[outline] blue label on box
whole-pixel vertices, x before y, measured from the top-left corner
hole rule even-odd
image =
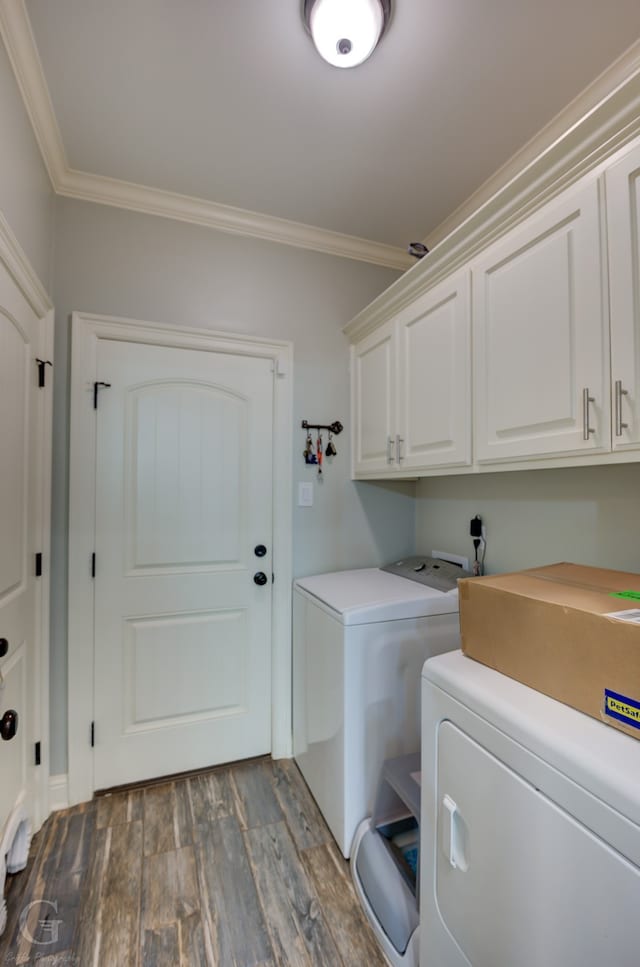
[[[640,702],[605,688],[604,711],[606,715],[640,730]]]

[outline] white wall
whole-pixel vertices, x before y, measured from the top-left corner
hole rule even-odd
[[[396,271],[225,234],[189,225],[92,204],[57,199],[55,244],[56,366],[55,378],[52,632],[52,734],[57,741],[52,751],[52,772],[66,771],[66,614],[69,315],[72,310],[86,311],[291,340],[294,344],[294,482],[311,479],[315,484],[315,506],[309,509],[294,508],[294,575],[378,564],[412,549],[415,529],[413,484],[353,484],[349,479],[349,404],[348,345],[339,329],[399,275]],[[335,441],[338,453],[318,484],[314,469],[303,464],[304,434],[299,427],[302,419],[326,423],[341,420],[346,429]]]
[[[51,260],[54,202],[50,183],[4,47],[0,40],[0,209],[20,243],[45,288],[51,292]]]
[[[640,572],[640,463],[615,466],[491,473],[486,475],[441,477],[423,480],[417,485],[416,544],[419,549],[441,548],[472,556],[473,548],[469,534],[469,520],[479,513],[487,527],[486,573],[494,573],[562,561]]]

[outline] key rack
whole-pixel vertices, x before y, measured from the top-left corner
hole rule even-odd
[[[308,430],[326,430],[334,435],[337,435],[341,433],[344,427],[339,421],[336,421],[330,425],[322,424],[316,424],[310,423],[306,420],[302,420],[301,425],[302,428]]]
[[[301,423],[302,429],[306,431],[306,445],[303,455],[306,464],[316,466],[319,477],[323,474],[322,466],[325,455],[332,458],[337,456],[337,451],[331,437],[338,434],[343,430],[343,426],[338,420],[331,424],[314,424],[304,419]],[[322,430],[327,431],[329,438],[325,449],[323,445]],[[311,430],[316,430],[318,435],[315,450],[311,434]]]

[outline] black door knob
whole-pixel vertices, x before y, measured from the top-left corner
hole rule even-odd
[[[254,549],[255,555],[260,558],[265,556],[267,552],[266,546],[262,544],[258,544]]]
[[[5,712],[0,721],[0,737],[7,742],[13,739],[17,732],[18,728],[18,713],[14,710],[9,710]]]
[[[6,656],[9,650],[9,641],[5,638],[0,638],[0,659]]]
[[[255,584],[260,586],[264,586],[268,580],[267,576],[264,572],[260,571],[255,573],[253,579]]]

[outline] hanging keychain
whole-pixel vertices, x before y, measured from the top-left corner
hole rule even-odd
[[[332,435],[331,431],[328,431],[328,441],[327,445],[325,449],[325,456],[332,457],[337,455],[337,451],[334,444],[332,439]]]
[[[318,435],[316,443],[316,453],[318,468],[318,476],[322,475],[323,446],[322,436],[320,431],[318,431]]]
[[[313,443],[312,438],[310,432],[308,432],[306,440],[306,445],[303,454],[306,464],[311,465],[316,464],[317,462],[316,456],[313,451]]]

